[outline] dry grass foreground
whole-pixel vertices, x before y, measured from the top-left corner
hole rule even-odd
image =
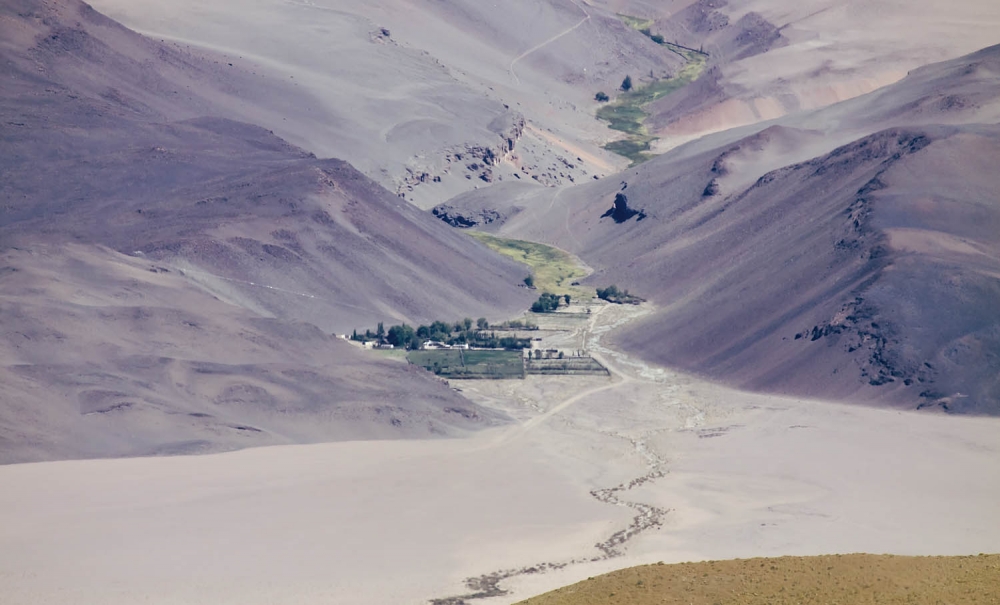
[[[524,601],[520,605],[635,605],[658,604],[710,605],[766,605],[967,604],[1000,604],[1000,554],[959,557],[918,557],[854,554],[806,557],[763,558],[665,565],[659,564],[628,568],[597,577]]]

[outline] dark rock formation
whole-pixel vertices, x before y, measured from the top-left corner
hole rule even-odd
[[[638,215],[637,220],[643,220],[646,216],[643,210],[637,210],[628,207],[627,196],[622,193],[617,193],[614,201],[614,205],[600,217],[602,218],[611,217],[617,223],[622,223]]]
[[[515,147],[522,136],[526,125],[525,117],[518,112],[506,111],[489,123],[488,128],[498,136],[499,140],[482,144],[470,142],[450,148],[445,153],[442,166],[429,167],[422,161],[407,168],[396,189],[396,193],[401,196],[413,191],[419,186],[430,182],[437,183],[442,182],[442,176],[451,172],[456,163],[461,175],[464,170],[465,179],[470,180],[476,178],[491,184],[495,179],[492,168],[512,158]],[[427,170],[436,170],[438,174],[432,174]]]
[[[503,216],[495,210],[487,209],[474,211],[461,209],[448,204],[440,204],[432,209],[432,214],[441,220],[454,227],[461,228],[469,228],[483,224],[489,224],[503,219]]]
[[[706,186],[703,192],[702,197],[709,197],[717,195],[719,192],[720,188],[718,183],[718,179],[713,178]]]

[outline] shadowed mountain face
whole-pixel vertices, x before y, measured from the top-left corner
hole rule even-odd
[[[435,379],[400,364],[378,360],[327,334],[386,320],[420,321],[473,315],[503,316],[527,305],[530,295],[516,286],[526,271],[390,194],[341,160],[319,160],[262,129],[233,119],[254,108],[239,92],[252,81],[259,95],[270,82],[133,34],[79,2],[12,2],[0,7],[0,134],[0,359],[4,392],[0,399],[0,462],[75,457],[197,452],[274,443],[442,434],[489,424],[494,416],[469,404]],[[287,92],[274,84],[275,98]]]
[[[1000,245],[1000,211],[982,157],[1000,157],[1000,129],[939,127],[916,130],[889,130],[867,137],[819,158],[767,174],[751,187],[730,197],[671,212],[662,207],[649,217],[669,220],[673,226],[629,250],[636,254],[626,265],[635,289],[651,289],[666,311],[617,337],[621,343],[651,359],[716,376],[748,388],[819,397],[893,402],[911,406],[940,405],[950,410],[997,413],[1000,399],[996,378],[1000,365]]]
[[[1000,127],[994,124],[1000,104],[1000,47],[993,47],[963,58],[923,68],[899,83],[863,97],[746,131],[728,132],[693,143],[610,179],[565,192],[551,201],[502,210],[511,217],[500,233],[549,241],[577,253],[596,270],[588,282],[599,287],[614,283],[653,300],[659,308],[653,315],[611,337],[623,347],[657,363],[678,367],[745,388],[813,397],[990,414],[1000,413],[1000,260],[1000,176],[993,167],[1000,156]],[[618,223],[605,212],[619,195],[648,216]],[[489,206],[483,196],[468,203]]]

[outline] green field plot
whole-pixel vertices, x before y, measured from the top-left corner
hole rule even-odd
[[[593,296],[593,290],[571,286],[572,282],[587,276],[588,272],[572,255],[558,248],[534,242],[503,238],[480,232],[468,232],[472,236],[495,251],[527,265],[531,268],[535,286],[538,291],[556,294],[569,294],[575,298]]]
[[[631,160],[633,166],[652,159],[655,156],[649,152],[650,148],[650,143],[656,138],[647,136],[633,136],[626,139],[611,142],[604,145],[603,148],[616,154],[627,158]]]
[[[407,359],[411,364],[418,365],[442,377],[460,379],[519,379],[525,376],[523,357],[521,351],[479,350],[421,350],[409,352]]]
[[[371,353],[383,358],[404,363],[406,362],[407,350],[404,348],[399,348],[395,349],[371,349]]]

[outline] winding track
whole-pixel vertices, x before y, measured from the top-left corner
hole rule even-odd
[[[600,431],[602,435],[627,440],[647,461],[645,473],[619,485],[591,490],[590,495],[599,501],[609,505],[629,508],[635,513],[631,522],[594,546],[600,553],[567,560],[542,562],[520,568],[504,569],[466,579],[465,583],[468,593],[429,600],[430,605],[470,605],[474,601],[504,596],[510,593],[501,586],[502,582],[522,575],[542,573],[575,565],[604,560],[622,556],[627,542],[645,531],[661,527],[664,520],[671,510],[624,498],[626,492],[663,477],[667,474],[666,460],[648,447],[644,439],[607,431]],[[599,345],[600,336],[607,330],[595,330],[600,315],[610,307],[601,305],[578,333],[582,331],[589,353],[613,374],[609,383],[587,389],[566,398],[545,412],[503,432],[496,439],[482,447],[492,449],[507,444],[532,432],[556,415],[563,413],[577,403],[595,394],[616,389],[633,382],[659,382],[654,378],[646,375],[647,366],[641,362],[634,362],[621,353]],[[638,379],[620,369],[619,364],[630,366],[638,373]],[[612,330],[637,317],[623,319],[608,326]],[[618,363],[610,363],[602,352],[608,352]],[[694,416],[699,416],[702,410],[694,409]]]
[[[508,70],[517,85],[520,85],[520,81],[514,70],[514,65],[519,61],[564,36],[576,30],[591,19],[590,13],[582,6],[574,0],[574,4],[584,13],[585,17],[579,22],[573,26],[555,35],[515,57],[509,64]]]
[[[609,383],[584,390],[560,402],[545,412],[520,424],[514,426],[501,434],[486,447],[495,448],[522,437],[550,419],[554,416],[559,414],[578,402],[598,393],[617,388],[632,381],[632,378],[624,374],[612,372],[612,377]],[[585,330],[586,335],[592,333],[595,324],[602,311],[608,307],[601,306],[591,317]],[[600,363],[611,370],[606,360],[595,352],[591,352],[592,356]]]

